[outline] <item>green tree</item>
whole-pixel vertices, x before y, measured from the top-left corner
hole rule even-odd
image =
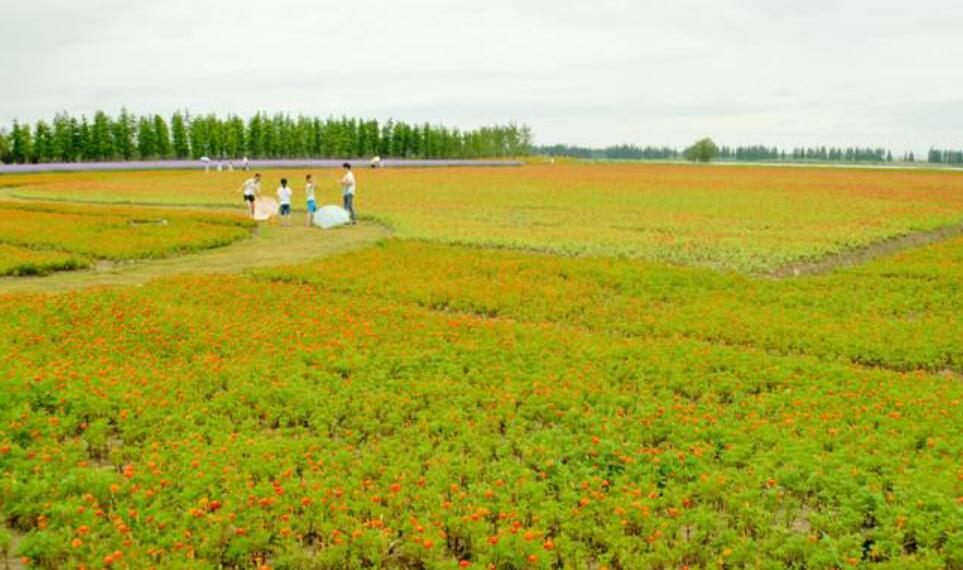
[[[208,126],[207,122],[203,116],[196,116],[192,118],[189,117],[187,126],[191,157],[197,159],[207,156],[211,159],[210,139]]]
[[[260,158],[263,154],[263,150],[261,146],[262,139],[263,123],[261,114],[257,113],[249,119],[246,134],[246,154],[251,158]]]
[[[11,146],[12,162],[19,163],[28,163],[33,153],[31,132],[29,126],[25,125],[21,125],[16,121],[14,121],[11,136]]]
[[[153,121],[147,117],[139,117],[137,124],[137,147],[139,157],[144,160],[149,160],[157,157],[157,147]]]
[[[54,157],[53,132],[49,125],[42,120],[37,122],[35,126],[33,152],[30,161],[47,163],[52,161]]]
[[[109,117],[103,111],[97,111],[94,116],[93,123],[90,130],[90,159],[100,161],[112,160],[115,156],[114,141],[112,134],[112,123]]]
[[[124,108],[123,108],[112,126],[112,134],[114,142],[114,151],[118,158],[125,160],[131,160],[135,157],[137,148],[136,144],[135,135],[136,128],[135,117]]]
[[[188,135],[187,127],[184,116],[179,112],[175,112],[171,121],[171,127],[172,143],[174,156],[178,159],[186,159],[190,157],[191,150]]]
[[[5,129],[0,128],[0,163],[8,163],[12,162],[12,151],[10,135],[8,133]]]
[[[689,161],[707,163],[713,160],[718,155],[719,151],[718,147],[712,139],[707,137],[698,141],[689,147],[685,149],[684,154],[685,158]]]
[[[55,160],[63,162],[73,162],[79,159],[79,150],[76,145],[77,141],[76,133],[77,129],[77,121],[64,112],[56,115],[53,121],[53,152]]]
[[[79,160],[89,161],[94,160],[93,151],[91,141],[91,128],[86,117],[83,115],[76,131],[75,144],[77,151]]]
[[[214,114],[192,116],[185,112],[175,112],[169,124],[159,115],[137,117],[124,107],[115,119],[98,110],[90,124],[83,115],[79,121],[64,112],[56,114],[51,122],[39,121],[33,125],[16,123],[16,128],[7,135],[7,159],[27,161],[90,161],[201,157],[208,156],[213,159],[236,158],[245,155],[256,158],[363,157],[376,155],[415,158],[463,158],[523,156],[532,152],[532,134],[528,126],[512,124],[487,126],[466,131],[428,123],[412,124],[391,120],[381,125],[378,120],[349,117],[326,118],[257,113],[246,122],[235,115],[227,115],[223,120]],[[883,151],[863,149],[857,151],[864,160],[882,160]],[[779,156],[778,151],[751,146],[745,153]],[[613,146],[612,153],[622,152]]]
[[[227,157],[234,158],[240,158],[246,153],[245,148],[246,138],[244,121],[240,118],[236,116],[231,116],[224,125],[224,152]]]
[[[163,159],[168,159],[172,157],[172,149],[169,129],[164,118],[159,115],[155,115],[153,119],[153,129],[155,149],[157,157]]]
[[[262,125],[260,136],[260,146],[263,158],[277,158],[279,150],[278,147],[278,126],[277,117],[272,118],[265,114],[262,118]]]

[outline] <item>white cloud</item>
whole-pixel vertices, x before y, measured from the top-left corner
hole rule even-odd
[[[539,141],[601,145],[621,141],[680,145],[706,133],[727,144],[862,144],[923,151],[931,145],[963,147],[963,5],[952,0],[922,0],[910,5],[889,0],[758,0],[649,2],[613,0],[566,4],[544,0],[391,1],[227,0],[150,2],[33,0],[4,7],[0,33],[0,123],[48,117],[60,109],[89,114],[98,107],[115,113],[123,104],[135,112],[170,112],[177,108],[247,115],[259,110],[439,121],[465,127],[510,120],[529,122]]]

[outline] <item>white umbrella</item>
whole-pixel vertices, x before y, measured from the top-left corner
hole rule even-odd
[[[336,205],[327,205],[318,209],[313,216],[313,223],[321,228],[326,229],[343,225],[348,224],[350,220],[350,214],[343,208]]]
[[[277,214],[278,208],[278,202],[272,198],[268,197],[258,197],[254,203],[254,219],[258,221],[264,221],[269,219],[273,216]]]

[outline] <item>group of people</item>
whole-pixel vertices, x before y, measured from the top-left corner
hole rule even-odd
[[[350,224],[356,224],[357,220],[354,208],[354,198],[356,190],[355,178],[349,163],[342,164],[344,174],[339,181],[342,189],[343,207],[349,214]],[[293,191],[286,178],[282,178],[276,192],[279,206],[278,212],[283,226],[290,226],[291,207],[293,196]],[[253,177],[245,181],[241,187],[244,199],[247,204],[251,217],[255,216],[255,201],[260,194],[261,174],[256,172]],[[316,198],[316,187],[313,175],[309,173],[305,175],[305,192],[307,215],[307,225],[311,226],[313,217],[318,208]]]
[[[211,158],[205,156],[200,159],[204,166],[205,173],[210,172],[211,164]],[[242,168],[246,173],[250,168],[250,162],[247,156],[244,156],[242,160]],[[223,159],[218,159],[216,163],[216,172],[222,172],[225,168]],[[229,173],[234,171],[234,160],[228,160],[226,168]]]

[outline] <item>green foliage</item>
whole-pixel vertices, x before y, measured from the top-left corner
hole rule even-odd
[[[111,123],[111,132],[114,150],[116,158],[123,160],[132,160],[137,156],[136,151],[136,128],[135,117],[123,108],[116,120]]]
[[[8,163],[12,161],[12,150],[10,136],[6,130],[0,127],[0,163]]]
[[[149,159],[156,158],[158,154],[156,135],[154,131],[154,123],[149,117],[142,117],[138,119],[137,128],[137,141],[138,157],[145,159]]]
[[[103,161],[112,159],[116,157],[116,146],[113,139],[114,131],[111,120],[102,110],[95,113],[93,123],[91,127],[89,145],[89,152],[86,154],[93,159]]]
[[[181,112],[174,113],[169,124],[159,115],[137,117],[123,108],[115,120],[99,110],[95,113],[92,126],[84,116],[79,121],[62,112],[55,116],[52,127],[44,121],[38,121],[33,128],[14,122],[7,151],[0,153],[9,162],[91,161],[209,157],[213,159],[266,158],[346,158],[376,156],[421,159],[512,157],[526,156],[530,151],[533,135],[527,126],[512,123],[466,131],[430,124],[412,125],[391,120],[382,125],[378,121],[345,117],[324,119],[301,116],[256,114],[247,121],[233,115],[221,118],[213,114],[192,116]]]
[[[35,275],[87,266],[90,259],[126,260],[164,257],[226,245],[250,235],[251,222],[241,217],[160,210],[147,208],[81,207],[58,204],[34,203],[25,204],[0,203],[0,275]]]
[[[41,120],[36,123],[35,130],[33,139],[34,141],[30,162],[48,162],[54,155],[53,132],[47,123]]]
[[[963,165],[963,151],[959,150],[944,150],[932,148],[928,153],[928,162],[934,164]]]
[[[674,159],[679,156],[679,152],[675,149],[667,147],[658,148],[649,146],[642,148],[635,145],[627,144],[616,145],[604,148],[595,148],[564,144],[535,146],[531,152],[536,155],[555,157],[573,158],[591,160],[602,160],[606,159],[617,160],[663,160]]]
[[[693,338],[733,346],[751,346],[787,356],[802,353],[828,360],[905,371],[963,369],[963,337],[955,333],[963,324],[963,238],[821,277],[785,280],[761,280],[739,275],[624,260],[545,258],[531,254],[396,241],[358,255],[356,264],[339,268],[339,258],[296,269],[265,271],[262,275],[348,293],[375,292],[387,302],[414,303],[425,307],[511,319],[560,323],[631,337]],[[368,272],[368,266],[381,268],[379,272]]]
[[[185,118],[180,112],[175,112],[172,118],[171,125],[172,141],[174,157],[178,159],[185,159],[190,157],[190,146]]]
[[[705,138],[698,141],[691,146],[685,149],[683,154],[686,159],[692,162],[697,162],[708,163],[718,156],[719,150],[717,146],[711,138]]]
[[[16,120],[12,125],[11,142],[11,149],[10,154],[11,162],[20,163],[32,162],[34,156],[33,149],[33,139],[29,126],[19,124]]]
[[[170,131],[164,118],[156,114],[153,118],[153,139],[155,154],[157,158],[168,159],[173,157],[173,151]]]
[[[0,296],[0,351],[17,356],[0,360],[0,495],[4,516],[26,535],[18,550],[39,568],[123,566],[138,567],[456,568],[462,559],[480,568],[677,568],[682,567],[825,568],[877,563],[890,568],[940,568],[957,564],[963,513],[959,507],[958,459],[963,450],[963,384],[936,374],[903,374],[806,354],[788,331],[782,354],[751,338],[731,344],[709,335],[648,333],[662,306],[706,282],[701,314],[742,326],[746,313],[712,305],[748,285],[728,275],[713,284],[712,272],[610,259],[577,259],[392,241],[374,249],[255,277],[182,276],[136,288],[52,296]],[[946,267],[947,256],[928,253],[884,269],[918,273]],[[827,301],[818,294],[806,298],[815,306]]]
[[[571,257],[400,240],[303,265],[238,276],[178,276],[132,288],[101,289],[62,295],[0,295],[0,516],[17,534],[17,553],[37,568],[458,568],[463,561],[474,568],[956,568],[963,564],[959,458],[963,452],[963,313],[963,239],[952,240],[819,277],[780,281],[616,257],[624,240],[604,237],[593,257]],[[434,217],[433,239],[455,241],[471,216],[498,220],[497,230],[510,239],[527,237],[502,222],[520,188],[550,197],[554,217],[535,220],[568,233],[578,223],[593,240],[614,223],[582,214],[581,204],[607,193],[620,212],[634,195],[645,194],[677,219],[672,238],[688,229],[715,237],[706,218],[677,216],[710,203],[709,214],[763,229],[775,226],[786,209],[760,205],[762,194],[794,193],[793,221],[811,214],[821,239],[831,225],[854,241],[865,228],[844,223],[852,216],[920,227],[960,210],[954,172],[797,172],[752,168],[644,167],[672,184],[619,187],[639,166],[622,166],[543,167],[541,185],[519,186],[520,171],[531,184],[540,171],[515,169],[465,177],[437,170],[372,172],[365,195],[405,195],[407,208],[419,209],[419,187],[456,205]],[[130,219],[131,207],[8,204],[0,220],[0,240],[107,251],[137,246],[129,225],[80,217]],[[223,177],[151,172],[22,177],[19,181],[43,179],[57,192],[87,190],[143,200],[145,196],[222,195]],[[174,232],[195,241],[205,226],[246,222],[168,209]],[[375,145],[370,128],[348,122],[341,135]],[[419,149],[439,144],[423,127],[404,133]],[[779,230],[773,254],[808,235]],[[7,247],[0,255],[26,259],[24,247]],[[899,207],[878,211],[866,196]],[[139,245],[172,243],[160,233]],[[840,176],[860,191],[840,193]],[[736,186],[718,185],[724,169]],[[288,127],[264,127],[272,138]],[[909,207],[920,218],[898,218]]]

